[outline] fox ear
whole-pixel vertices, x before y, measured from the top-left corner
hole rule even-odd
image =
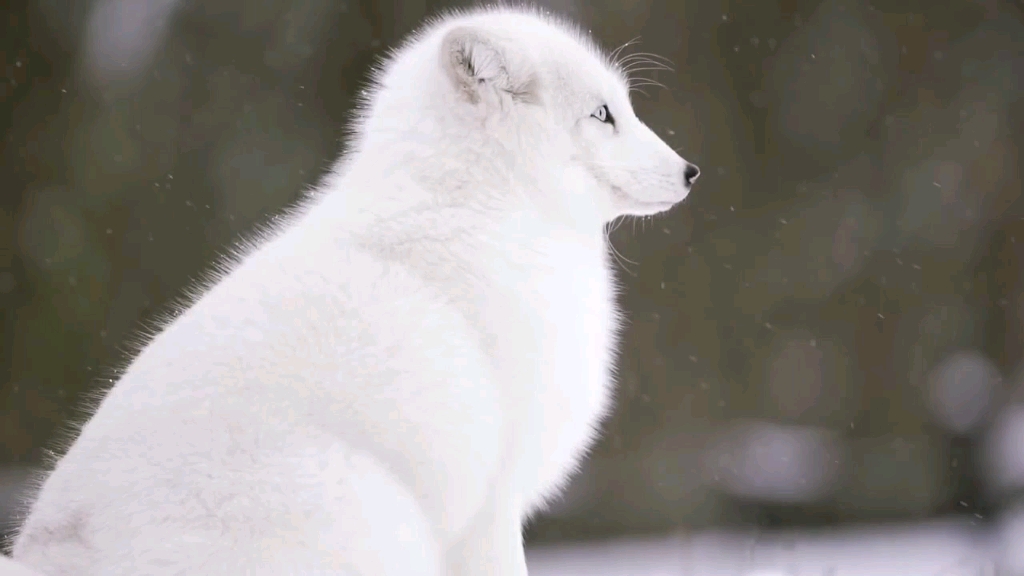
[[[458,92],[471,103],[476,104],[497,99],[501,106],[505,101],[535,103],[538,98],[536,73],[527,55],[508,47],[507,41],[485,31],[466,26],[460,26],[446,32],[441,44],[441,63],[449,79]]]

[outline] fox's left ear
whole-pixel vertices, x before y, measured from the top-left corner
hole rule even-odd
[[[446,32],[441,44],[441,64],[453,86],[465,99],[474,104],[497,100],[502,107],[507,102],[537,103],[538,99],[538,77],[529,56],[509,45],[509,41],[490,32],[467,26],[460,26]]]

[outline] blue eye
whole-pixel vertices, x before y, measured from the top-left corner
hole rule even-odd
[[[609,110],[607,105],[602,105],[592,113],[592,117],[597,118],[600,122],[614,125],[614,120]]]

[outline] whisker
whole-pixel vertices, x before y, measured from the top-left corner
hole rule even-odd
[[[646,58],[663,62],[670,65],[674,64],[672,60],[666,57],[659,54],[646,52],[635,52],[637,53],[632,53],[623,58],[626,60],[633,58]]]
[[[617,47],[609,56],[610,61],[616,64],[619,63],[617,59],[621,52],[628,47],[633,44],[639,42],[641,37],[638,36]]]
[[[675,70],[671,68],[646,62],[639,62],[632,66],[622,70],[629,75],[635,72],[650,71],[664,71],[675,72]]]
[[[645,65],[653,67],[657,69],[666,70],[674,70],[674,67],[665,63],[647,59],[635,59],[624,63],[620,67],[624,70],[632,69],[640,65]]]
[[[666,65],[672,65],[673,63],[666,59],[653,58],[649,56],[641,54],[629,54],[619,59],[618,63],[623,64],[635,61],[644,61],[657,62]]]
[[[638,78],[634,80],[631,80],[630,85],[631,88],[635,86],[653,86],[665,89],[668,89],[665,85],[655,80],[647,78]]]
[[[629,93],[638,92],[642,94],[647,98],[650,98],[650,95],[640,87],[632,85],[631,85],[627,88],[629,89]]]
[[[618,266],[624,271],[632,276],[636,277],[638,275],[630,269],[626,263],[637,264],[621,254],[614,245],[611,238],[611,233],[615,231],[628,216],[628,214],[615,218],[605,232],[605,239],[613,259]]]

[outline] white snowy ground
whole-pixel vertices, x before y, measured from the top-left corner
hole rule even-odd
[[[991,576],[1017,574],[998,570],[994,561],[996,545],[989,543],[984,534],[968,525],[947,522],[905,527],[880,527],[811,532],[776,532],[768,533],[712,532],[693,535],[643,539],[626,539],[590,544],[538,547],[527,552],[531,576]]]

